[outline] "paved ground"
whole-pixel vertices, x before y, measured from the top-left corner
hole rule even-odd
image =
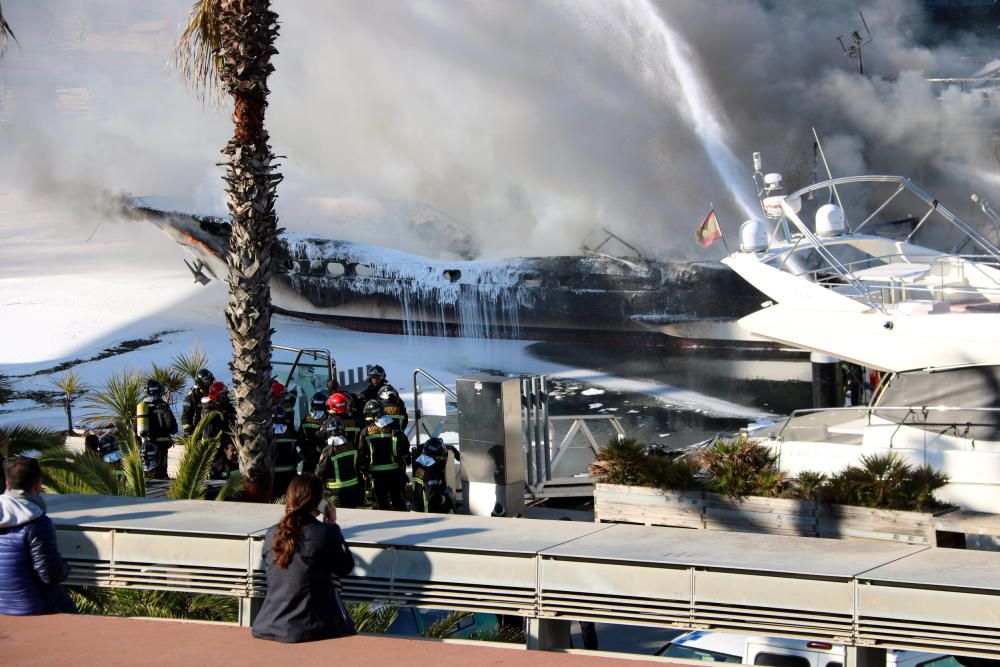
[[[666,664],[661,661],[638,661],[625,659],[532,651],[420,640],[362,636],[294,645],[252,639],[249,630],[227,625],[87,616],[54,615],[38,617],[0,617],[0,665],[60,667],[116,666],[181,667],[189,665],[209,665],[213,667],[257,665],[367,665],[455,667],[503,666],[520,667],[609,667],[616,665]]]

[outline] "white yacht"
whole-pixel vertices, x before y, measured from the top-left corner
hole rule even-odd
[[[885,373],[868,406],[798,411],[781,423],[756,434],[779,451],[781,468],[792,474],[807,470],[832,473],[858,461],[862,455],[894,451],[914,465],[927,464],[948,474],[951,481],[937,497],[970,510],[1000,512],[1000,249],[991,241],[905,177],[876,175],[832,179],[783,195],[780,174],[762,175],[757,168],[765,220],[748,221],[741,228],[740,250],[723,261],[771,300],[738,323],[757,336],[852,362]]]

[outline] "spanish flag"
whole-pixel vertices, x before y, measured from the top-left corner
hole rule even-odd
[[[696,241],[702,246],[707,248],[718,239],[722,237],[721,229],[714,209],[712,209],[700,224],[696,231]]]

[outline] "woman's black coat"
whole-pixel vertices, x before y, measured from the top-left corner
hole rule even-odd
[[[263,550],[267,581],[267,593],[262,606],[253,623],[252,633],[254,637],[290,643],[338,637],[356,633],[354,625],[346,611],[334,584],[334,578],[345,576],[353,570],[354,560],[338,526],[334,524],[326,524],[311,518],[303,525],[303,532],[292,560],[287,568],[278,567],[274,562],[273,541],[278,526],[271,527],[266,534]]]

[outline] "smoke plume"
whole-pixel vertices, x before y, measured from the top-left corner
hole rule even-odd
[[[976,91],[927,82],[930,77],[972,76],[983,66],[968,56],[995,55],[996,41],[930,23],[924,3],[914,0],[832,0],[827,2],[702,0],[554,0],[534,2],[458,2],[454,0],[322,2],[274,0],[281,24],[268,120],[274,151],[284,157],[279,209],[283,227],[441,256],[450,252],[429,236],[414,233],[416,217],[467,226],[483,256],[574,253],[586,236],[605,226],[657,256],[700,258],[707,254],[693,244],[693,228],[713,205],[728,235],[753,211],[750,153],[761,150],[767,170],[782,171],[791,186],[806,184],[813,169],[811,125],[817,127],[835,176],[867,171],[908,175],[973,221],[969,191],[997,199],[995,136],[1000,106]],[[13,0],[3,7],[20,41],[0,62],[0,173],[7,188],[31,186],[45,192],[127,191],[178,209],[224,214],[219,151],[229,136],[228,113],[202,108],[165,65],[190,0],[119,0],[30,2]],[[857,9],[863,10],[874,41],[863,48],[864,76],[835,39],[862,28]]]

